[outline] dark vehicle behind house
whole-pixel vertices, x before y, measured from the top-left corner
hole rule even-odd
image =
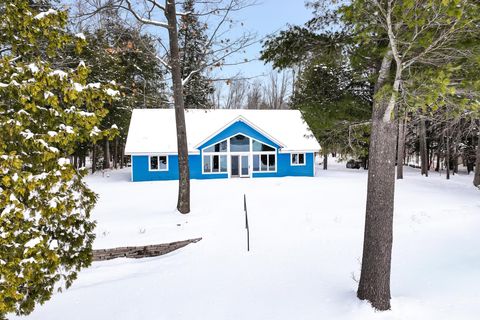
[[[361,160],[357,160],[351,159],[352,160],[348,160],[346,164],[346,168],[353,169],[360,169],[362,165],[362,161]]]

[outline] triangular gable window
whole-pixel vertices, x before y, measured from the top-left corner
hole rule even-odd
[[[227,150],[227,140],[223,140],[225,141],[222,141],[209,147],[204,149],[204,152],[226,152]]]
[[[262,143],[256,140],[254,140],[253,139],[252,144],[253,151],[257,152],[258,151],[274,151],[276,150],[272,147]]]
[[[239,152],[249,152],[251,151],[255,153],[264,152],[275,152],[276,150],[274,147],[266,144],[242,134],[238,134],[225,140],[223,140],[215,144],[209,146],[203,149],[203,153],[216,153]]]
[[[246,152],[250,151],[250,139],[243,135],[239,134],[235,136],[230,138],[230,151],[233,152]]]

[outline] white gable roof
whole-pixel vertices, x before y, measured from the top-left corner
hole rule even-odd
[[[199,145],[237,120],[243,120],[280,145],[283,151],[319,151],[320,147],[298,110],[250,110],[238,109],[234,110],[218,109],[209,110],[191,109],[185,111],[188,148],[191,153],[198,152]],[[175,117],[174,109],[134,109],[132,115],[125,150],[125,154],[173,153],[177,153],[177,147]]]

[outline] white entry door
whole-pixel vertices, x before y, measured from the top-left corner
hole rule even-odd
[[[247,155],[242,155],[241,158],[241,164],[240,177],[249,177],[249,156]]]
[[[247,155],[231,155],[231,177],[249,177],[249,156]]]

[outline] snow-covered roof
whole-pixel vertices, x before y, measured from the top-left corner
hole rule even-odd
[[[188,147],[190,153],[198,152],[197,147],[202,143],[238,120],[244,121],[281,146],[283,151],[319,151],[320,147],[306,123],[298,110],[250,110],[238,109],[234,110],[218,109],[209,110],[195,109],[185,110]],[[125,150],[125,154],[177,153],[177,147],[175,117],[174,109],[134,109],[132,115]]]

